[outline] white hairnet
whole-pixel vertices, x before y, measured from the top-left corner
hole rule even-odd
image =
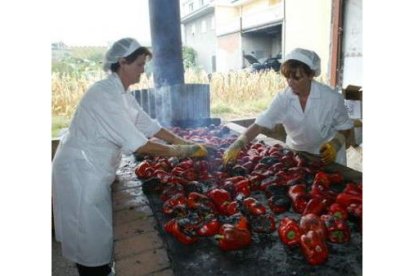
[[[315,71],[315,77],[320,75],[321,72],[320,67],[320,59],[318,55],[313,51],[300,48],[296,48],[286,55],[282,62],[284,62],[288,60],[297,60],[302,62],[309,66],[311,70]]]
[[[129,56],[131,54],[139,48],[142,46],[138,43],[138,41],[132,38],[124,38],[115,42],[107,51],[104,58],[104,62],[103,67],[104,71],[106,71],[110,70],[111,64],[117,63],[121,58]]]

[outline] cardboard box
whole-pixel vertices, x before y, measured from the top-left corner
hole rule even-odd
[[[348,111],[349,117],[352,119],[362,119],[362,86],[348,85],[345,89],[341,90],[345,100],[345,105]]]

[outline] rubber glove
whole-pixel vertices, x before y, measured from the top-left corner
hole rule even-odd
[[[172,144],[177,145],[194,145],[195,143],[191,141],[185,139],[178,136],[175,136],[173,139],[173,140]]]
[[[338,132],[333,139],[328,142],[321,145],[320,149],[320,153],[322,160],[325,164],[329,164],[335,161],[337,153],[345,142],[345,138],[342,134]]]
[[[190,145],[174,145],[170,146],[172,153],[172,155],[176,156],[180,158],[191,157],[205,157],[209,154],[208,153],[207,149],[203,146],[199,144],[194,144]]]
[[[242,149],[247,143],[247,138],[245,135],[241,135],[238,139],[231,144],[228,149],[224,152],[223,157],[223,162],[225,166],[226,166],[235,162],[237,158],[239,153]]]

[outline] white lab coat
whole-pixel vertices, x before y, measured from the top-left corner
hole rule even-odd
[[[319,154],[319,150],[321,145],[333,138],[338,130],[345,130],[353,127],[353,122],[349,117],[344,102],[343,96],[325,85],[313,80],[311,84],[311,90],[306,104],[305,111],[302,110],[298,96],[293,93],[290,87],[278,93],[274,98],[270,106],[256,119],[255,123],[263,127],[272,128],[279,123],[283,124],[287,134],[286,141],[287,146],[295,150],[308,152],[314,154]],[[346,157],[345,146],[344,144],[337,154],[336,162],[346,166]]]
[[[117,74],[111,74],[105,79],[94,84],[85,94],[79,104],[67,133],[61,140],[53,162],[52,179],[54,221],[56,239],[62,243],[62,255],[74,262],[87,266],[98,266],[110,263],[112,258],[113,242],[112,215],[111,188],[120,161],[121,153],[130,154],[146,143],[147,139],[159,131],[161,127],[158,122],[150,118],[143,110],[132,95],[125,91]]]

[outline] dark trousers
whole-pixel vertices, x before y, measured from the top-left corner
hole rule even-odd
[[[89,267],[78,264],[76,264],[78,271],[80,276],[106,276],[111,272],[111,268],[110,264],[105,265],[101,266],[93,267]]]

